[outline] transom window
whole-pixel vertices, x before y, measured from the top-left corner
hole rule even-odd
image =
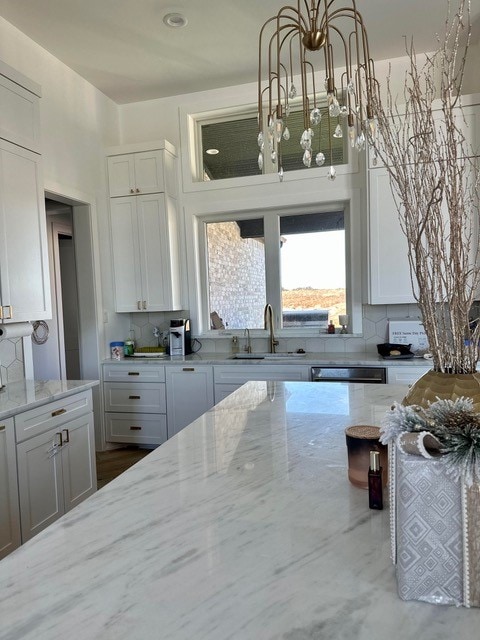
[[[262,171],[258,165],[259,148],[257,143],[258,127],[256,111],[252,110],[245,113],[221,117],[198,118],[197,123],[197,143],[199,147],[199,161],[201,156],[201,169],[195,181],[206,181],[257,175],[264,173],[274,173],[278,171],[278,161],[273,162],[269,154],[265,153]],[[346,135],[342,138],[335,138],[328,125],[327,109],[326,105],[321,107],[322,117],[322,125],[313,140],[312,147],[312,166],[315,166],[315,155],[321,151],[325,157],[324,166],[345,164],[347,155],[345,145]],[[293,171],[307,168],[303,165],[303,151],[299,143],[304,129],[303,112],[293,109],[288,118],[289,139],[282,142],[282,156],[281,163],[284,171]],[[344,129],[344,123],[340,118],[338,122]]]

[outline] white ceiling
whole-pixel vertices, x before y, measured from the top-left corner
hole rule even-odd
[[[256,81],[259,31],[264,21],[277,13],[284,4],[282,0],[0,0],[0,15],[85,78],[117,103],[127,103]],[[362,13],[368,32],[372,57],[378,61],[404,55],[404,36],[413,36],[417,52],[430,51],[435,48],[435,34],[444,31],[448,0],[357,0],[357,8]],[[163,16],[169,12],[181,12],[188,18],[188,25],[182,29],[170,29],[163,24]],[[478,41],[480,33],[480,0],[471,0],[474,41]],[[457,0],[452,0],[452,6],[457,7]],[[337,0],[339,6],[348,3]]]

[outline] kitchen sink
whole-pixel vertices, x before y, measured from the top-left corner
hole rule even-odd
[[[243,359],[247,360],[256,359],[283,359],[298,358],[305,357],[305,353],[288,352],[268,353],[238,353],[231,356],[231,359]]]

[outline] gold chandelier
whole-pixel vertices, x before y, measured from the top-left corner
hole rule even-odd
[[[313,139],[316,134],[319,139],[321,124],[328,127],[328,147],[330,166],[328,177],[333,180],[336,176],[332,158],[332,137],[342,138],[346,125],[350,146],[360,151],[365,148],[367,133],[373,134],[375,126],[371,98],[376,86],[373,61],[370,56],[367,35],[362,16],[357,10],[355,0],[298,0],[297,6],[283,6],[276,15],[267,20],[260,31],[258,76],[259,170],[263,169],[267,154],[272,164],[277,165],[279,178],[283,180],[282,143],[290,138],[288,120],[291,106],[296,104],[295,98],[301,95],[304,131],[299,142],[303,152],[303,165],[310,167],[313,159],[319,167],[325,163],[326,155],[320,147],[314,157]],[[328,110],[322,114],[321,101],[323,92],[317,92],[316,81],[324,79]]]

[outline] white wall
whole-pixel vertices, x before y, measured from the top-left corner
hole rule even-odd
[[[118,144],[120,140],[118,106],[112,101],[73,71],[5,20],[0,17],[0,59],[42,86],[42,97],[40,103],[43,167],[46,190],[92,204],[92,221],[98,260],[97,268],[98,288],[103,291],[103,307],[108,313],[110,324],[98,327],[101,332],[105,329],[103,340],[106,355],[108,342],[124,335],[129,320],[114,313],[108,221],[105,155],[105,147]],[[98,311],[103,318],[103,308]]]

